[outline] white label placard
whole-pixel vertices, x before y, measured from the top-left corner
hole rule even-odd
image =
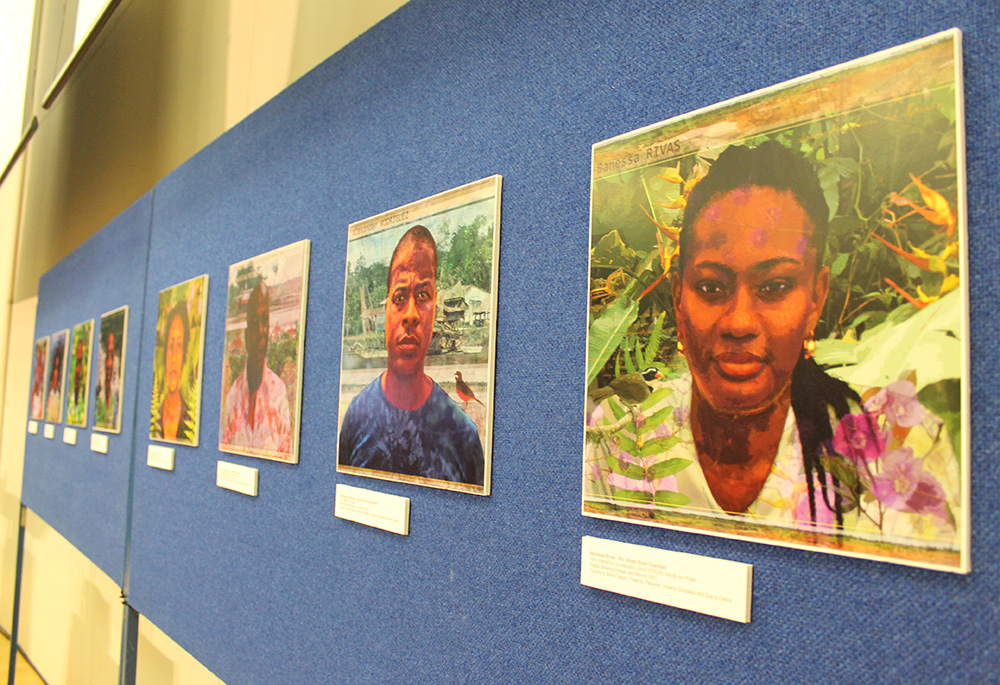
[[[148,445],[147,452],[147,465],[153,467],[165,470],[174,470],[174,457],[175,453],[174,448],[160,445]]]
[[[90,449],[95,452],[107,454],[109,441],[107,434],[96,433],[92,433],[90,439]]]
[[[217,464],[217,486],[252,496],[258,496],[259,473],[258,469],[220,460]]]
[[[752,591],[752,565],[690,554],[656,549],[638,545],[585,536],[582,540],[581,583],[587,586],[744,623],[750,623]]]
[[[48,439],[54,439],[55,435],[55,426],[52,424],[45,424],[43,431],[44,437]]]
[[[77,441],[77,429],[69,427],[64,427],[63,432],[63,442],[70,445],[75,445]]]
[[[386,494],[337,483],[335,497],[335,516],[341,518],[402,535],[408,535],[409,512],[410,498]]]
[[[37,420],[30,420],[28,423],[28,433],[33,435],[38,433],[38,428],[39,426]]]

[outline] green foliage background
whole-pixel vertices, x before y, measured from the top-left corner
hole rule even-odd
[[[469,222],[453,226],[447,220],[432,231],[436,242],[438,260],[437,291],[442,291],[458,283],[475,286],[490,293],[492,270],[493,228],[492,217],[485,214],[475,215]],[[367,308],[377,308],[387,295],[388,266],[392,251],[391,247],[383,258],[369,265],[362,256],[349,266],[346,281],[345,306],[345,336],[362,334],[361,309],[361,287],[365,290]]]
[[[923,306],[957,305],[959,274],[959,230],[949,236],[945,226],[912,209],[928,207],[914,176],[945,201],[956,222],[959,218],[959,179],[954,86],[929,90],[841,114],[811,120],[734,142],[754,147],[771,138],[808,159],[815,168],[830,209],[830,225],[824,262],[831,270],[831,290],[817,330],[817,360],[828,365],[857,363],[837,343],[853,344],[907,322]],[[669,180],[671,170],[687,181],[696,181],[726,145],[594,180],[592,211],[591,291],[588,381],[603,385],[625,367],[633,368],[639,355],[649,359],[649,343],[655,334],[660,344],[652,360],[670,376],[686,368],[676,353],[675,325],[669,282],[657,244],[657,226],[672,230],[680,226],[684,210],[679,207],[690,188]],[[959,378],[961,355],[948,361],[950,370],[937,376]],[[911,260],[886,246],[878,237],[911,256]],[[660,283],[644,296],[639,295],[662,276]],[[667,248],[674,246],[661,231],[661,241]],[[960,319],[952,334],[960,336]],[[913,359],[920,359],[923,353],[916,348]]]

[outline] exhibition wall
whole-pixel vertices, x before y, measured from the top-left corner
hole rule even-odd
[[[3,329],[3,356],[11,373],[4,404],[4,429],[0,470],[5,495],[0,516],[3,586],[0,590],[0,629],[11,631],[22,468],[29,400],[17,378],[30,369],[39,276],[151,189],[155,182],[305,72],[402,4],[402,0],[258,0],[252,3],[192,0],[123,0],[50,108],[42,109],[29,91],[24,122],[14,129],[11,150],[33,114],[38,115],[39,127],[0,184],[0,229],[10,249],[0,249],[2,281],[14,292],[9,336]],[[121,588],[46,522],[29,510],[26,519],[19,644],[48,682],[108,682],[117,671],[121,639]],[[138,676],[141,682],[218,683],[215,677],[147,619],[140,618]],[[21,3],[0,9],[6,48],[16,57],[22,40],[25,53],[31,41],[31,3]],[[4,105],[21,117],[23,86],[17,90],[16,64],[6,73]],[[40,66],[29,65],[29,82],[41,81]],[[40,40],[37,53],[60,49]],[[26,25],[19,18],[23,4],[28,4]],[[40,101],[48,84],[39,84],[35,91]]]
[[[998,523],[992,383],[1000,370],[992,347],[999,252],[990,237],[1000,156],[995,120],[1000,111],[996,6],[927,2],[917,20],[905,7],[870,3],[759,3],[752,11],[667,10],[630,3],[412,2],[315,69],[156,185],[151,196],[97,234],[101,244],[152,204],[147,268],[139,356],[130,356],[128,372],[137,372],[128,602],[226,682],[357,680],[624,680],[666,674],[683,678],[759,680],[777,673],[796,679],[987,678],[996,664],[987,636],[1000,628],[996,598],[1000,560],[990,532]],[[590,148],[595,141],[955,26],[964,34],[972,354],[972,574],[959,575],[585,518],[580,515],[580,460],[586,327]],[[347,224],[496,172],[503,180],[491,496],[481,497],[337,474],[335,444]],[[220,453],[217,448],[228,265],[299,239],[312,240],[299,464],[291,465]],[[588,535],[753,564],[753,622],[741,625],[580,586],[580,539]],[[199,446],[178,446],[172,472],[145,465],[158,291],[201,274],[209,274]],[[28,437],[24,501],[112,575],[118,541],[86,542],[86,534],[45,515],[66,506],[57,487],[76,475],[82,489],[103,478],[97,469],[82,478],[70,457],[52,462]],[[333,518],[333,495],[338,482],[411,498],[410,535],[403,537]],[[65,272],[79,273],[89,242],[41,280],[37,329],[39,337],[92,315],[63,314]],[[222,459],[260,469],[260,494],[252,498],[215,486],[216,463]],[[127,486],[108,476],[107,499],[128,498]],[[91,493],[79,490],[85,517],[100,511]],[[124,250],[113,252],[105,270],[130,259]]]

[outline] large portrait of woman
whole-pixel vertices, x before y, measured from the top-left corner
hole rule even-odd
[[[198,446],[201,388],[203,367],[204,319],[207,295],[208,275],[203,275],[163,290],[159,294],[150,423],[150,439],[194,446]]]
[[[969,503],[964,167],[959,33],[955,30],[597,144],[593,150],[590,307],[583,496],[583,514],[961,572],[968,571]]]

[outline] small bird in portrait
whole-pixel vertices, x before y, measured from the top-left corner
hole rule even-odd
[[[654,367],[650,367],[641,372],[628,373],[614,379],[607,385],[596,389],[589,395],[596,404],[611,396],[616,395],[626,403],[637,405],[643,403],[653,389],[647,383],[655,379],[661,378],[662,374]]]
[[[470,401],[474,401],[484,406],[485,406],[474,394],[474,393],[470,387],[463,379],[461,371],[455,370],[455,381],[457,394],[464,403],[463,408],[467,407],[467,406]]]

